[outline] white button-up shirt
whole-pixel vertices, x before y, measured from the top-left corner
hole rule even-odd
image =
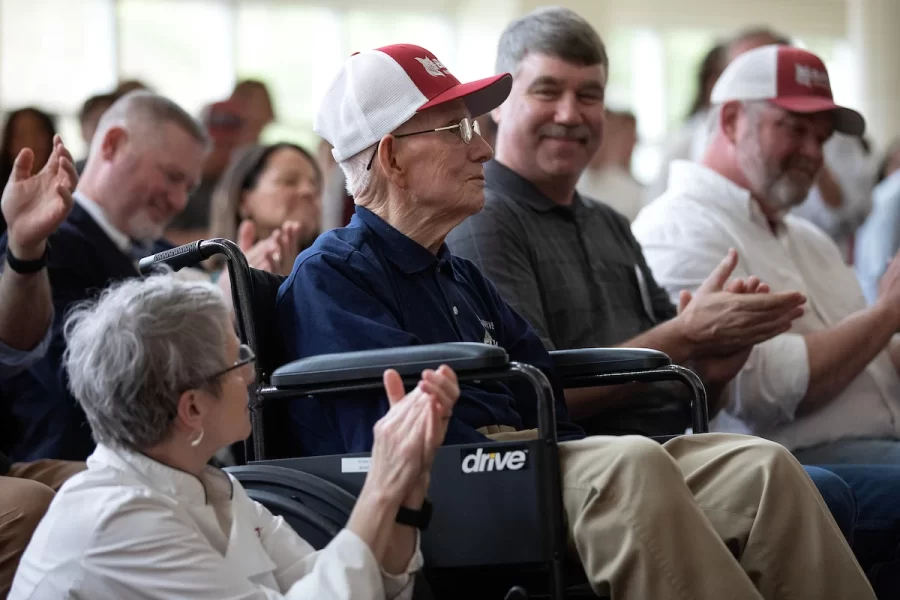
[[[793,323],[791,331],[754,347],[746,364],[730,386],[728,403],[710,425],[715,430],[754,434],[772,439],[793,450],[846,438],[900,438],[900,379],[886,351],[881,352],[830,404],[802,418],[795,418],[795,410],[807,392],[809,369],[805,334],[830,328],[853,313],[866,308],[866,302],[852,270],[846,266],[835,243],[817,227],[800,218],[788,215],[775,235],[749,192],[708,168],[681,160],[672,165],[668,191],[642,211],[632,228],[658,283],[668,291],[675,303],[681,289],[695,290],[732,247],[738,251],[739,261],[734,277],[758,276],[775,291],[801,291],[808,299],[804,315]]]
[[[141,455],[99,445],[87,462],[88,470],[68,480],[57,494],[24,553],[9,596],[10,600],[90,599],[94,600],[135,598],[167,600],[175,598],[222,600],[327,599],[358,599],[411,598],[411,573],[422,566],[421,554],[416,551],[405,575],[393,576],[383,573],[366,543],[345,528],[327,547],[317,553],[281,519],[250,498],[239,483],[224,472],[209,466],[202,480]]]

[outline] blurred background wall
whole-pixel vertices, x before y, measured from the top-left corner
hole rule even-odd
[[[342,60],[353,52],[399,41],[425,45],[461,79],[491,75],[498,36],[509,20],[545,3],[527,0],[0,0],[0,108],[5,112],[32,104],[54,113],[59,129],[77,157],[84,153],[77,115],[86,97],[113,89],[121,80],[138,79],[197,113],[204,105],[228,97],[237,79],[263,79],[274,96],[276,121],[263,132],[263,140],[292,140],[314,149],[318,141],[310,128],[319,99]],[[663,144],[685,119],[696,91],[696,73],[702,57],[716,41],[752,24],[770,26],[826,59],[838,100],[863,111],[870,122],[869,137],[877,149],[900,131],[900,0],[571,0],[560,2],[584,15],[604,37],[611,58],[608,107],[632,111],[637,117],[639,140],[632,166],[637,179],[650,182],[658,170]]]

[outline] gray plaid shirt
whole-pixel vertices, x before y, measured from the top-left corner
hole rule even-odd
[[[655,281],[626,218],[607,206],[577,197],[570,207],[556,205],[530,182],[494,160],[485,166],[486,187],[484,211],[467,219],[451,233],[446,240],[454,254],[473,261],[496,286],[504,299],[532,325],[549,350],[612,346],[619,344],[675,316],[676,312],[667,294]]]

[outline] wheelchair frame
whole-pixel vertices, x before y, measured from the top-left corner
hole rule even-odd
[[[245,443],[246,464],[282,466],[316,475],[356,495],[365,479],[365,472],[344,473],[343,459],[364,459],[365,455],[295,458],[272,460],[267,457],[263,413],[266,402],[380,389],[382,371],[389,366],[396,368],[407,385],[415,385],[422,370],[445,363],[455,369],[460,382],[522,378],[534,389],[537,399],[538,439],[525,442],[491,442],[441,447],[435,462],[452,471],[454,464],[460,464],[459,452],[511,452],[513,448],[526,450],[536,475],[518,486],[525,493],[532,487],[537,501],[510,517],[513,524],[517,518],[536,518],[539,527],[537,564],[547,563],[547,587],[551,598],[564,598],[566,585],[566,534],[552,387],[543,372],[533,366],[509,361],[503,348],[470,343],[453,343],[320,356],[296,361],[274,370],[271,386],[265,382],[263,365],[256,363],[257,381],[249,388],[252,434]],[[707,398],[701,380],[688,369],[672,364],[665,354],[649,350],[616,348],[558,351],[551,354],[567,388],[609,385],[631,382],[675,380],[683,383],[691,393],[690,408],[693,432],[708,432]],[[239,337],[258,353],[258,339],[252,305],[253,296],[249,265],[236,243],[219,238],[198,241],[141,259],[139,269],[146,274],[162,263],[176,271],[222,253],[226,258]],[[442,522],[438,501],[432,528],[422,536],[423,554],[439,567],[454,568],[481,565],[522,565],[517,555],[494,557],[490,551],[446,551],[465,542],[451,522]],[[492,473],[496,485],[482,484],[483,495],[461,509],[480,516],[486,530],[497,527],[496,516],[483,517],[494,495],[516,487],[510,473]],[[507,547],[535,544],[534,536],[520,527]],[[325,360],[344,364],[323,374],[321,365]],[[449,493],[432,477],[431,492]],[[275,501],[264,493],[259,499]],[[339,476],[336,462],[342,463]]]

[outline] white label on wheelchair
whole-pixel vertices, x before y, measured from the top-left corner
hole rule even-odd
[[[370,469],[371,457],[350,457],[350,458],[341,458],[341,469],[342,473],[368,473]]]

